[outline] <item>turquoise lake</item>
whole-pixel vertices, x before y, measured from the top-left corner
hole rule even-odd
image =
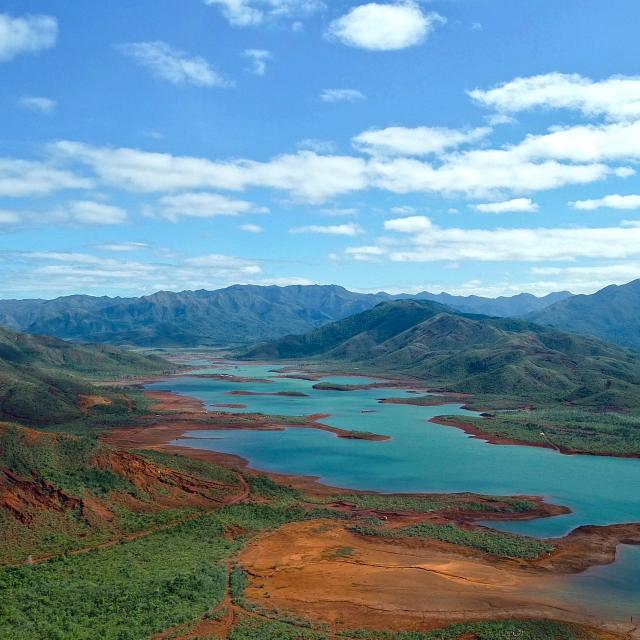
[[[271,432],[243,430],[198,431],[187,434],[173,443],[238,455],[248,460],[253,468],[284,473],[317,476],[322,482],[339,487],[392,492],[472,492],[499,495],[541,495],[549,501],[571,507],[572,514],[523,522],[500,523],[499,528],[529,535],[545,537],[563,536],[579,525],[640,522],[640,459],[562,455],[552,450],[525,446],[491,445],[460,430],[428,422],[433,416],[445,414],[476,415],[455,405],[428,407],[380,403],[379,398],[410,397],[412,391],[394,388],[351,391],[313,390],[315,382],[281,377],[277,365],[228,365],[223,368],[205,369],[197,373],[222,373],[257,379],[247,382],[184,376],[149,385],[148,389],[172,391],[202,400],[211,411],[296,416],[324,413],[332,414],[321,421],[331,426],[390,435],[391,441],[342,440],[331,433],[309,428],[292,428]],[[640,548],[628,548],[609,567],[596,567],[571,580],[571,592],[580,602],[602,597],[619,603],[622,614],[640,614],[640,583]],[[340,375],[323,377],[322,381],[340,384],[367,384],[378,379]],[[228,393],[237,390],[259,393],[302,391],[309,397],[255,396],[235,396]],[[244,409],[215,408],[215,404],[244,403]]]

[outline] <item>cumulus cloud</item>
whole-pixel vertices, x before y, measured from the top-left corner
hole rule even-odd
[[[61,210],[61,215],[57,217],[67,218],[69,222],[76,223],[82,225],[114,225],[121,224],[127,221],[128,216],[126,211],[119,207],[102,203],[85,200],[70,203],[67,207]]]
[[[18,105],[26,109],[36,112],[47,114],[52,113],[55,109],[58,103],[54,100],[46,97],[30,96],[24,96],[18,100]]]
[[[260,76],[266,75],[267,67],[267,62],[272,59],[272,55],[270,51],[261,49],[246,49],[244,52],[245,57],[249,58],[250,66],[249,70],[254,74]]]
[[[327,34],[331,39],[335,39],[348,46],[374,51],[398,50],[421,44],[437,27],[447,21],[437,13],[424,13],[418,3],[408,0],[391,4],[371,3],[356,6],[347,13],[331,22]]]
[[[125,55],[131,58],[139,65],[147,69],[157,78],[175,84],[189,84],[201,87],[224,87],[231,86],[229,82],[210,66],[207,60],[199,56],[190,56],[162,41],[154,41],[150,42],[137,42],[120,45],[118,49]]]
[[[352,103],[361,101],[366,99],[365,95],[359,91],[354,89],[326,89],[321,93],[320,97],[322,101],[331,103],[342,102],[350,102]]]
[[[381,246],[387,259],[398,262],[471,261],[491,262],[496,261],[570,261],[581,258],[619,259],[640,256],[640,228],[622,226],[606,227],[466,229],[440,227],[424,216],[415,216],[407,218],[391,219],[384,222],[385,230],[411,235],[409,243],[401,246],[393,244]]]
[[[496,214],[512,212],[537,212],[540,206],[529,198],[517,198],[506,201],[471,205],[472,208],[483,213],[498,213]]]
[[[597,125],[592,124],[553,128],[549,133],[540,135],[528,135],[520,144],[509,147],[513,154],[526,159],[550,159],[577,162],[633,161],[640,159],[640,120],[635,122],[626,122]]]
[[[247,213],[263,213],[268,210],[262,207],[258,207],[252,203],[247,201],[229,198],[223,195],[205,192],[192,192],[168,196],[159,199],[157,208],[150,208],[148,212],[157,214],[175,223],[182,218],[212,218],[220,216],[234,216]]]
[[[366,153],[373,154],[408,156],[419,156],[431,154],[439,154],[448,149],[471,143],[477,142],[491,133],[492,129],[488,127],[483,127],[470,130],[458,130],[441,127],[419,127],[411,128],[395,126],[382,129],[374,129],[363,132],[353,138],[353,145],[359,150]]]
[[[605,208],[625,210],[629,210],[640,209],[640,195],[621,195],[614,194],[598,199],[579,200],[568,204],[576,209],[590,211],[601,208]]]
[[[204,0],[206,5],[220,7],[223,15],[232,25],[243,27],[260,25],[267,20],[276,20],[282,18],[294,18],[309,15],[324,8],[325,4],[320,0]]]
[[[50,149],[57,158],[90,166],[104,182],[122,188],[144,192],[160,192],[204,188],[232,190],[242,190],[248,187],[266,187],[288,191],[297,198],[312,202],[321,202],[336,195],[364,189],[366,185],[366,164],[363,159],[347,156],[326,156],[307,151],[278,156],[267,162],[259,162],[250,160],[214,161],[202,158],[147,152],[135,149],[99,147],[68,141],[61,141],[51,145]]]
[[[352,223],[345,223],[347,224],[333,225],[329,225],[325,226],[321,225],[312,225],[297,227],[290,229],[290,233],[297,234],[302,234],[309,233],[352,237],[363,233],[362,229],[359,225]]]
[[[56,43],[58,32],[58,24],[54,17],[43,15],[29,15],[21,17],[13,17],[7,14],[0,14],[0,63],[8,61],[21,54],[34,53],[54,47]]]
[[[501,112],[512,113],[529,110],[536,108],[557,109],[563,108],[579,111],[589,117],[603,115],[613,120],[632,119],[640,117],[640,76],[614,76],[601,81],[595,81],[577,74],[550,73],[528,77],[519,77],[488,90],[476,89],[468,93],[472,98],[484,106],[493,108]]]
[[[16,197],[39,196],[50,194],[54,192],[66,189],[81,189],[90,188],[94,183],[90,180],[70,172],[45,163],[9,158],[0,158],[0,197]]]
[[[561,186],[592,183],[615,173],[613,169],[601,163],[579,165],[561,163],[556,161],[530,162],[504,150],[478,150],[449,157],[439,166],[409,158],[399,158],[388,161],[374,160],[368,165],[373,183],[379,188],[398,193],[424,192],[437,193],[447,196],[482,197],[493,197],[506,191],[518,193],[555,189]]]

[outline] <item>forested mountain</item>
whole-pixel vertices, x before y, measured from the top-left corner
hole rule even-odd
[[[0,300],[0,323],[14,330],[57,337],[70,340],[146,346],[175,346],[224,345],[276,338],[291,333],[303,333],[319,326],[371,308],[382,301],[401,298],[437,299],[462,310],[499,316],[522,315],[569,294],[552,294],[544,298],[523,294],[509,298],[460,297],[424,292],[416,296],[356,293],[335,285],[275,286],[237,285],[214,291],[161,292],[139,298],[113,298],[76,295],[49,300]]]
[[[435,302],[403,300],[383,303],[368,311],[324,326],[304,335],[295,335],[256,345],[243,355],[251,359],[271,359],[318,358],[324,361],[345,361],[376,370],[408,375],[424,379],[430,386],[454,391],[564,402],[608,408],[623,408],[640,405],[640,357],[629,351],[590,337],[575,335],[522,320],[494,318],[462,313]]]
[[[472,295],[468,296],[454,296],[446,293],[434,294],[427,292],[419,293],[413,298],[435,301],[449,306],[459,311],[470,313],[476,313],[491,316],[502,317],[523,316],[543,309],[557,302],[571,297],[572,293],[565,291],[551,293],[540,298],[528,293],[523,293],[512,296],[502,296],[495,298],[489,298]]]
[[[97,391],[86,379],[99,376],[114,377],[130,374],[158,373],[174,368],[170,363],[153,356],[147,356],[103,345],[75,345],[55,338],[16,333],[0,327],[0,420],[18,420],[30,423],[42,423],[55,424],[65,420],[73,420],[83,415],[82,396],[88,396]]]
[[[579,295],[556,303],[543,310],[528,316],[531,320],[563,329],[596,336],[624,346],[640,349],[640,279],[621,286],[611,285],[591,295]]]

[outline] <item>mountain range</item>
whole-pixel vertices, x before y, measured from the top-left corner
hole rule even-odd
[[[303,335],[294,335],[256,345],[242,355],[249,359],[318,359],[324,362],[349,362],[365,369],[407,375],[426,380],[431,387],[475,394],[520,398],[530,400],[570,403],[597,408],[620,409],[640,406],[640,355],[588,336],[575,335],[520,319],[498,318],[463,313],[431,301],[401,300],[381,303],[373,309],[323,326]]]
[[[640,350],[640,279],[620,286],[612,285],[590,295],[578,295],[561,300],[546,308],[530,314],[526,317],[535,322],[556,327],[564,330],[593,335],[612,342]]]
[[[379,293],[369,294],[352,292],[336,285],[278,286],[235,285],[227,288],[213,291],[160,292],[137,298],[117,298],[76,295],[52,299],[0,300],[0,323],[16,331],[53,336],[68,340],[128,345],[165,347],[238,344],[270,339],[293,333],[303,333],[322,325],[369,309],[383,301],[408,298],[440,301],[460,311],[497,316],[516,316],[531,313],[570,296],[568,292],[553,293],[541,298],[527,294],[492,299],[475,296],[462,297],[424,292],[415,295]]]

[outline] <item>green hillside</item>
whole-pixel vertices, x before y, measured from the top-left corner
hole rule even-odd
[[[81,396],[94,394],[96,390],[87,380],[93,378],[117,377],[131,374],[160,373],[175,367],[162,359],[102,345],[83,345],[71,344],[54,338],[21,334],[0,327],[0,420],[14,420],[32,424],[54,424],[80,418],[85,414],[81,404]]]
[[[525,401],[565,402],[592,407],[623,409],[640,406],[640,357],[631,352],[593,338],[575,335],[525,321],[463,314],[434,302],[403,301],[383,303],[371,310],[325,326],[301,336],[288,336],[276,341],[256,345],[243,355],[249,359],[310,358],[357,363],[360,367],[423,378],[432,387],[484,396],[516,398]]]
[[[621,286],[609,286],[591,295],[581,295],[557,302],[550,306],[529,316],[531,320],[556,327],[564,330],[593,335],[618,344],[640,350],[640,279]]]

